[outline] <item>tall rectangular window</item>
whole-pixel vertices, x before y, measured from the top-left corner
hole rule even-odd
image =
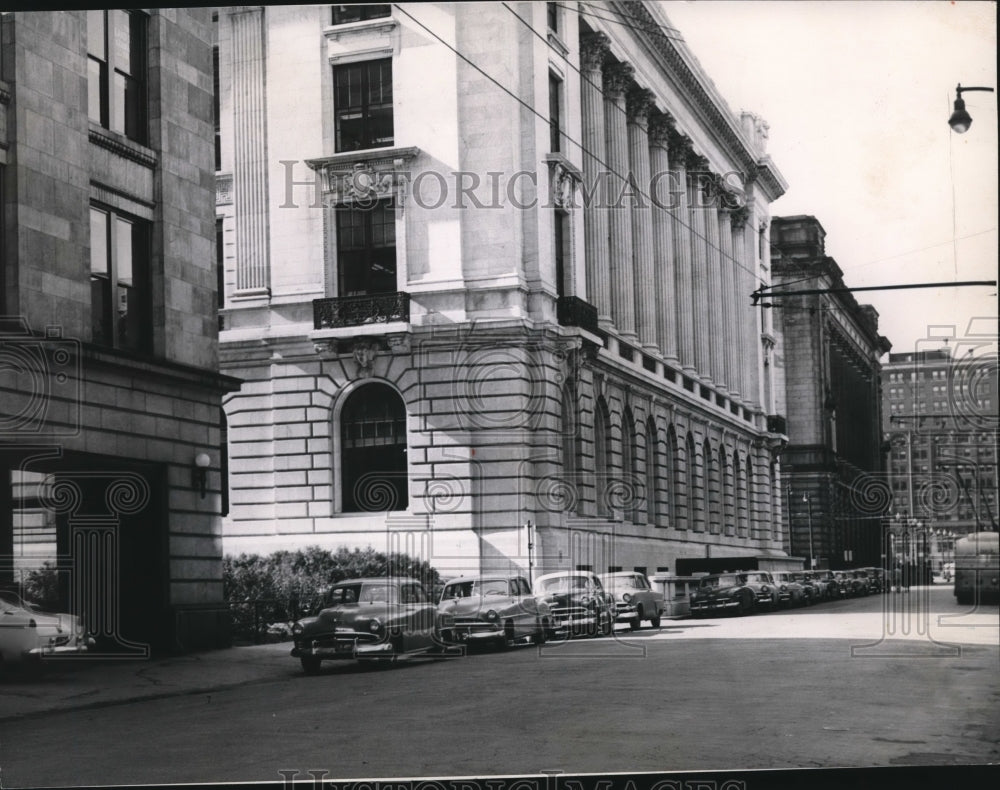
[[[218,310],[224,309],[225,303],[224,266],[224,241],[223,218],[216,218],[215,235],[216,268],[217,280],[217,293],[216,306]],[[220,329],[221,327],[221,316],[220,318]]]
[[[566,244],[568,215],[562,210],[554,209],[554,255],[557,296],[561,297],[570,294],[567,285],[567,255]]]
[[[146,143],[146,52],[146,16],[140,12],[116,9],[87,11],[88,79],[88,110],[90,118],[102,126],[141,143]]]
[[[550,73],[549,78],[549,108],[550,130],[550,152],[558,152],[561,150],[561,98],[562,82],[554,75]]]
[[[559,19],[558,12],[558,4],[554,2],[546,2],[547,10],[547,23],[549,30],[557,33],[559,29],[558,24]]]
[[[393,117],[392,60],[388,59],[349,64],[334,67],[336,142],[337,153],[390,146],[394,144]]]
[[[334,4],[332,11],[332,23],[336,25],[387,17],[391,15],[391,4]]]
[[[150,258],[149,241],[149,223],[101,207],[90,207],[91,243],[90,265],[92,340],[97,344],[147,353],[151,351]]]
[[[395,215],[392,201],[381,200],[373,207],[354,208],[349,205],[339,207],[337,211],[337,244],[338,296],[365,295],[397,292],[396,267]]]

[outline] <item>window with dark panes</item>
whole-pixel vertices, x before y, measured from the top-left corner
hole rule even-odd
[[[558,4],[554,2],[546,2],[547,10],[547,24],[549,29],[554,32],[558,32]]]
[[[223,218],[216,218],[215,235],[216,269],[217,279],[217,291],[216,308],[220,310],[225,306],[224,263],[224,235]]]
[[[338,152],[344,152],[391,146],[394,142],[392,73],[391,58],[337,66],[334,69],[336,148]]]
[[[391,4],[339,4],[332,7],[332,23],[336,25],[387,17],[391,15]]]
[[[558,152],[561,150],[561,99],[562,83],[555,75],[549,74],[549,108],[550,130],[550,152]]]
[[[554,213],[554,231],[555,275],[557,296],[561,297],[569,294],[567,279],[567,247],[566,242],[567,234],[566,230],[569,218],[566,212],[555,208]]]
[[[145,111],[146,71],[145,53],[146,45],[146,16],[140,12],[115,9],[87,11],[88,71],[88,112],[91,119],[102,126],[141,143],[146,143],[146,115]]]
[[[100,345],[148,353],[151,349],[151,333],[149,226],[146,222],[99,207],[91,207],[90,214],[91,238],[90,271],[91,293],[92,341]]]
[[[396,391],[382,383],[371,383],[358,388],[347,397],[341,412],[341,488],[343,512],[405,510],[408,503],[406,412],[402,399]]]
[[[337,210],[337,243],[338,295],[343,296],[391,293],[397,291],[396,266],[395,214],[391,200],[383,200],[370,207],[341,206]]]
[[[221,147],[221,123],[220,94],[220,75],[219,46],[213,47],[213,106],[214,128],[215,158],[215,169],[220,171],[222,166]]]

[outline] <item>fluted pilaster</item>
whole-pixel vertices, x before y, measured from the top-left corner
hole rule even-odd
[[[719,236],[721,251],[721,270],[723,302],[722,329],[724,352],[724,381],[731,397],[738,397],[738,379],[739,361],[737,343],[739,335],[737,328],[738,283],[737,278],[738,266],[734,260],[732,229],[732,211],[722,206],[719,210]]]
[[[587,287],[588,297],[597,309],[599,324],[607,328],[611,323],[610,270],[608,236],[608,214],[603,187],[607,177],[606,168],[602,161],[606,148],[606,136],[602,87],[602,67],[609,45],[607,37],[602,33],[589,33],[581,36],[581,99],[584,190],[587,194],[583,208]]]
[[[704,187],[706,200],[704,212],[706,223],[708,274],[708,297],[710,305],[717,306],[724,303],[725,287],[722,280],[721,244],[718,208],[721,197],[720,178],[713,173],[711,178],[706,179]],[[706,316],[709,320],[709,352],[710,374],[715,385],[722,386],[725,382],[724,367],[724,333],[721,325],[726,319],[713,311],[712,316]]]
[[[609,233],[612,321],[621,335],[635,338],[635,305],[633,267],[633,244],[630,203],[621,196],[632,190],[624,179],[629,175],[629,158],[625,100],[625,92],[631,80],[633,69],[628,64],[609,62],[604,65],[603,76],[605,123],[608,167],[610,171]]]
[[[672,229],[675,271],[675,286],[673,303],[675,310],[678,359],[686,374],[694,374],[694,324],[692,290],[692,242],[689,218],[686,161],[691,149],[690,139],[680,134],[671,135],[669,154],[672,178],[677,187],[677,205],[672,212]]]
[[[631,206],[631,222],[633,241],[633,268],[635,319],[640,344],[648,351],[658,351],[656,321],[656,303],[652,216],[653,207],[649,198],[650,170],[650,158],[648,128],[648,117],[654,106],[654,95],[647,89],[632,86],[626,95],[627,125],[630,167],[636,187],[637,198]]]
[[[237,247],[236,272],[236,296],[267,295],[270,283],[268,217],[267,137],[265,85],[264,7],[243,7],[232,15],[232,48],[234,143],[234,174],[233,181]]]
[[[669,212],[676,210],[674,203],[676,195],[672,190],[673,177],[670,172],[669,141],[670,124],[667,115],[658,115],[650,118],[648,129],[650,149],[650,166],[652,177],[649,196],[654,199],[650,209],[652,219],[656,325],[657,343],[668,363],[675,366],[678,362],[676,316],[675,257],[673,241],[673,220]]]
[[[693,155],[688,162],[688,184],[689,202],[688,219],[693,250],[692,279],[693,286],[691,296],[694,321],[694,363],[699,379],[711,384],[710,353],[709,346],[711,325],[709,319],[710,306],[706,210],[706,197],[704,191],[704,180],[707,176],[707,163],[701,156]]]

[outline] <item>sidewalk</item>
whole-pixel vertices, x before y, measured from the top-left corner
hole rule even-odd
[[[96,660],[79,657],[44,661],[36,671],[23,667],[6,668],[0,674],[0,721],[48,712],[104,706],[133,701],[210,692],[236,686],[282,680],[300,670],[298,661],[290,658],[291,642],[225,649],[142,660]]]

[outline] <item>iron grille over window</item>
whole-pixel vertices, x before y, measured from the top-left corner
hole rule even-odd
[[[394,142],[392,73],[391,58],[334,66],[336,138],[337,152],[344,152],[391,146]]]
[[[341,454],[342,508],[344,512],[404,510],[408,503],[406,414],[404,405],[398,393],[384,384],[367,384],[348,395],[341,414],[342,450]]]

